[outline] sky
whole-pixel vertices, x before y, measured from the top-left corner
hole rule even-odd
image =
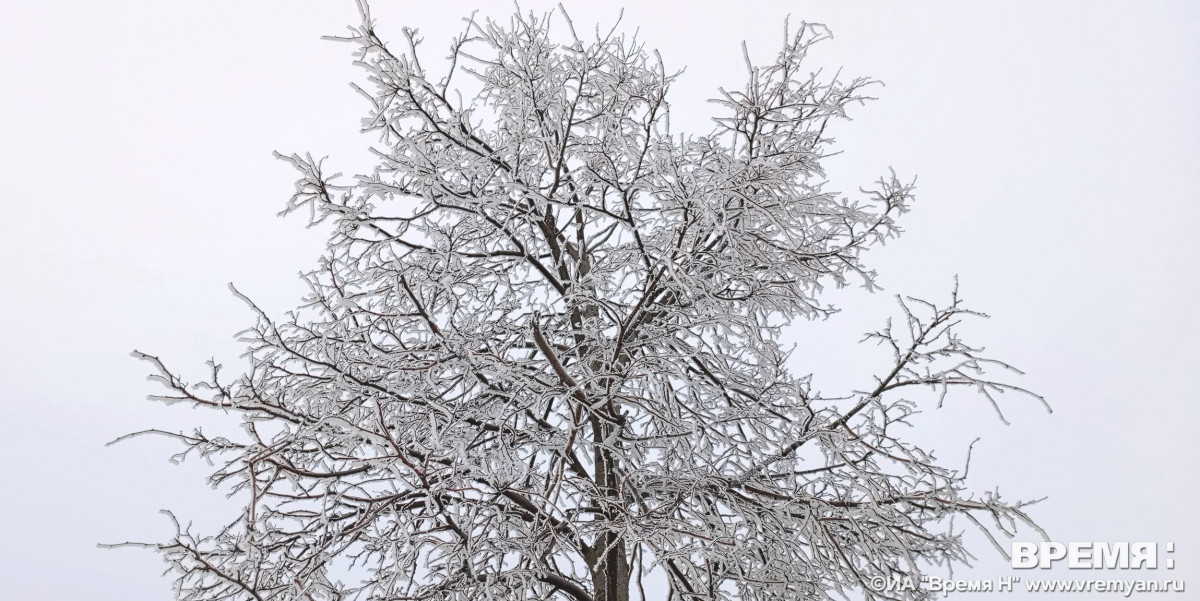
[[[1020,397],[1002,398],[1007,427],[984,402],[968,394],[952,395],[940,411],[927,401],[911,436],[956,465],[976,437],[969,482],[975,491],[999,490],[1010,498],[1046,498],[1029,511],[1056,541],[1173,541],[1174,570],[1053,572],[1067,577],[1178,578],[1200,588],[1200,519],[1197,515],[1200,327],[1191,310],[1200,298],[1200,112],[1200,3],[1164,0],[1112,2],[752,2],[732,4],[658,1],[628,4],[620,23],[684,73],[671,90],[674,129],[706,134],[714,90],[743,82],[742,40],[758,61],[769,60],[783,40],[783,19],[826,23],[835,35],[812,54],[813,66],[879,79],[871,101],[832,131],[844,153],[827,160],[831,188],[852,196],[893,167],[902,178],[917,177],[917,200],[900,239],[867,255],[885,291],[835,290],[828,296],[844,310],[827,321],[797,323],[786,335],[796,346],[792,364],[827,392],[865,387],[887,356],[856,341],[895,312],[896,294],[946,300],[957,275],[966,304],[993,317],[964,327],[964,338],[1027,372],[1016,382],[1045,396],[1054,412]],[[129,351],[141,349],[198,380],[211,357],[235,374],[242,364],[234,335],[253,318],[226,287],[230,281],[275,316],[294,306],[304,290],[297,274],[313,265],[325,244],[322,229],[304,229],[303,217],[277,218],[292,190],[293,172],[270,152],[311,152],[347,174],[369,171],[371,139],[357,132],[366,104],[347,85],[363,77],[351,64],[350,46],[319,39],[342,31],[357,18],[353,1],[76,2],[0,2],[0,332],[0,598],[31,600],[173,599],[164,563],[147,550],[101,550],[96,543],[165,540],[172,532],[164,507],[208,530],[236,517],[237,506],[206,486],[203,462],[170,463],[171,443],[147,438],[106,447],[120,435],[149,428],[180,430],[221,424],[221,415],[145,401],[155,389]],[[506,18],[511,2],[375,2],[380,32],[397,40],[401,26],[419,27],[431,57],[441,57],[466,15]],[[956,575],[987,579],[1017,574],[984,540],[968,535],[976,568]],[[612,26],[620,5],[564,1],[577,27]],[[540,14],[554,5],[542,0],[521,5]]]

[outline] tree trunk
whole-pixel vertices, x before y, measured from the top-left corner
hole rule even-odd
[[[594,548],[593,581],[595,592],[595,601],[629,601],[630,569],[625,541],[619,532],[606,532],[598,537]],[[596,484],[606,502],[602,506],[605,522],[612,523],[621,519],[619,512],[623,505],[615,472],[613,450],[601,444],[614,430],[614,425],[598,418],[593,418],[595,445]]]

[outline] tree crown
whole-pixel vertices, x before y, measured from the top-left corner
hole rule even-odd
[[[237,380],[188,384],[148,354],[167,393],[152,398],[234,410],[245,418],[243,440],[175,434],[198,454],[228,457],[211,479],[247,500],[242,517],[213,536],[198,537],[185,530],[157,547],[180,572],[180,599],[523,599],[628,600],[647,573],[658,572],[674,599],[827,598],[879,575],[918,574],[921,561],[963,561],[967,555],[946,517],[988,515],[1004,533],[1025,517],[1020,505],[967,492],[962,474],[895,436],[916,405],[900,393],[913,387],[969,386],[987,396],[1021,388],[986,378],[985,367],[1009,368],[961,342],[952,328],[968,311],[954,294],[948,306],[902,300],[903,322],[867,336],[892,349],[894,362],[865,390],[825,398],[789,370],[779,328],[792,318],[828,315],[821,286],[856,282],[873,289],[875,274],[862,264],[862,251],[895,235],[914,188],[891,174],[856,201],[823,191],[828,124],[863,99],[867,79],[839,80],[806,70],[805,56],[828,32],[807,22],[790,31],[773,63],[749,68],[744,87],[719,93],[713,131],[699,137],[672,133],[667,95],[673,78],[657,55],[615,30],[581,37],[565,14],[469,21],[451,47],[450,70],[438,79],[419,60],[417,33],[405,28],[403,51],[384,44],[364,4],[362,23],[347,36],[369,85],[356,88],[371,104],[363,127],[379,134],[374,172],[345,180],[308,155],[279,155],[301,173],[284,213],[307,209],[313,222],[334,221],[326,255],[306,277],[310,291],[299,310],[277,321],[252,304],[258,322],[243,335],[251,368]],[[347,571],[360,581],[346,584],[332,574]]]

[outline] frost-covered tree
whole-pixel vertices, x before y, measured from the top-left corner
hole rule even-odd
[[[244,437],[172,433],[192,453],[220,460],[211,481],[245,502],[239,519],[206,536],[184,529],[157,548],[177,573],[180,600],[400,599],[739,600],[828,599],[858,588],[872,599],[871,578],[894,579],[969,557],[951,518],[975,522],[992,538],[1028,521],[1020,504],[967,491],[963,475],[898,437],[921,389],[971,388],[995,405],[995,394],[1022,389],[986,376],[985,368],[1009,369],[956,338],[954,325],[972,313],[954,295],[946,305],[903,299],[902,320],[866,337],[891,349],[892,361],[859,390],[828,397],[813,389],[779,342],[781,328],[795,319],[828,316],[822,286],[874,283],[862,251],[899,233],[894,220],[908,209],[913,187],[890,175],[856,201],[825,191],[821,160],[831,152],[826,126],[863,99],[864,78],[844,81],[810,72],[804,57],[828,32],[810,23],[791,30],[773,63],[749,67],[745,85],[719,94],[714,128],[707,136],[672,133],[667,98],[674,75],[634,39],[614,32],[580,35],[565,14],[515,16],[506,23],[472,19],[452,45],[448,71],[434,75],[418,59],[418,36],[405,28],[399,48],[383,43],[364,4],[361,24],[347,37],[370,84],[357,88],[371,103],[364,127],[379,134],[374,172],[352,178],[329,174],[310,156],[280,156],[301,174],[285,213],[305,210],[314,222],[333,220],[327,253],[306,279],[310,292],[296,311],[276,320],[245,298],[258,320],[244,335],[250,367],[243,376],[191,384],[146,353],[165,392],[152,399],[219,408],[243,416]],[[879,598],[922,598],[920,590],[900,590]],[[670,589],[646,591],[649,575]]]

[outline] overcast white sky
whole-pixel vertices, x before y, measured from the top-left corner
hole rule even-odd
[[[763,61],[781,42],[783,17],[827,23],[837,36],[814,55],[814,64],[885,80],[874,101],[834,131],[846,154],[828,162],[835,188],[851,193],[893,167],[903,176],[918,175],[918,198],[904,237],[873,255],[885,293],[841,292],[835,297],[846,312],[826,322],[796,327],[796,371],[813,371],[819,388],[857,387],[885,358],[853,343],[889,315],[895,292],[944,299],[958,273],[965,299],[994,318],[967,329],[968,339],[1029,372],[1020,382],[1048,397],[1054,415],[1021,398],[1004,399],[1012,426],[1001,426],[989,408],[968,394],[925,416],[913,437],[936,447],[947,463],[959,463],[970,440],[979,435],[970,477],[977,491],[995,487],[1015,498],[1049,497],[1032,512],[1056,540],[1176,542],[1174,571],[1081,576],[1185,578],[1190,591],[1200,588],[1200,520],[1197,516],[1200,332],[1197,319],[1200,211],[1200,4],[1191,2],[751,2],[747,4],[645,1],[626,6],[624,24],[686,74],[673,89],[673,126],[707,131],[705,97],[742,81],[741,40]],[[274,216],[290,193],[293,174],[270,151],[328,154],[335,170],[359,174],[371,166],[357,125],[366,105],[346,84],[360,76],[350,64],[350,46],[319,41],[355,20],[353,1],[76,2],[0,2],[0,324],[0,599],[96,601],[172,599],[159,559],[150,552],[97,550],[96,542],[163,539],[171,533],[160,507],[209,526],[235,518],[236,507],[203,485],[204,465],[171,466],[166,441],[141,440],[106,449],[105,441],[150,426],[176,430],[216,421],[211,414],[147,403],[146,369],[127,355],[136,347],[199,377],[209,356],[239,370],[237,333],[252,317],[225,289],[230,280],[275,315],[293,306],[303,290],[295,274],[311,266],[325,243],[320,232]],[[441,56],[465,14],[504,17],[513,9],[509,2],[378,2],[374,6],[382,32],[396,34],[403,25],[422,28],[430,55]],[[566,2],[577,26],[613,22],[619,6]],[[977,539],[978,578],[1013,575],[1006,561]],[[540,13],[552,4],[541,0],[521,4]]]

